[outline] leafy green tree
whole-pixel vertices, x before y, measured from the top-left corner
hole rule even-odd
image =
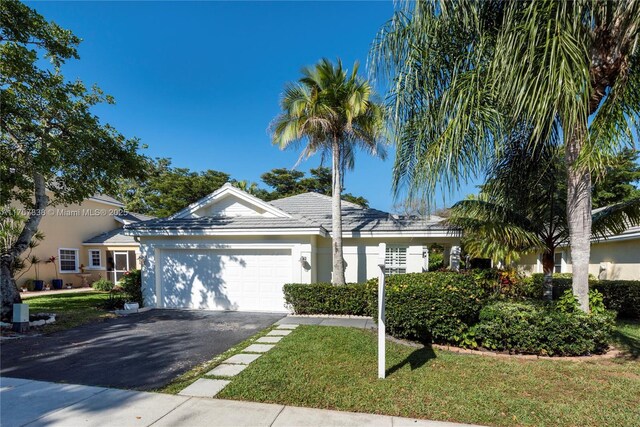
[[[573,291],[584,311],[588,311],[588,271],[591,231],[591,176],[601,163],[602,158],[631,143],[636,134],[640,106],[640,2],[632,0],[608,1],[580,0],[568,2],[553,0],[527,1],[452,1],[433,0],[403,3],[375,40],[371,56],[377,74],[391,80],[389,96],[397,145],[394,179],[396,189],[406,185],[409,195],[433,194],[434,187],[440,184],[451,187],[479,173],[503,147],[505,139],[524,122],[532,126],[532,144],[546,143],[554,133],[563,136],[567,174],[567,214],[573,266]]]
[[[66,60],[78,58],[77,49],[80,40],[70,32],[47,20],[34,10],[17,1],[3,0],[0,4],[0,97],[2,104],[0,111],[0,174],[2,181],[0,200],[3,207],[19,202],[29,210],[20,234],[1,254],[0,302],[2,319],[9,317],[14,303],[22,301],[13,278],[14,264],[27,249],[49,204],[78,202],[98,192],[113,193],[119,177],[135,177],[140,175],[141,156],[137,153],[138,141],[127,139],[112,127],[102,123],[91,111],[93,105],[114,102],[96,86],[89,90],[81,81],[66,81],[61,72]]]
[[[257,195],[267,201],[309,192],[314,192],[330,196],[332,189],[332,177],[330,168],[319,166],[320,167],[310,169],[310,176],[306,178],[303,172],[280,168],[274,169],[260,176],[263,182],[275,190],[264,193],[257,189]],[[368,200],[361,196],[355,196],[350,193],[342,193],[342,200],[348,201],[364,207],[368,207]]]
[[[300,179],[304,177],[304,172],[283,168],[276,168],[261,175],[261,179],[265,184],[274,190],[267,195],[269,201],[298,194],[304,192],[301,188],[300,183]]]
[[[172,168],[170,159],[160,158],[146,164],[147,179],[143,181],[121,180],[118,196],[124,203],[128,210],[159,217],[164,217],[174,214],[187,206],[213,192],[229,181],[229,174],[213,170],[208,170],[201,172],[195,172],[185,168]]]
[[[626,149],[613,158],[613,159],[605,169],[604,174],[594,185],[592,198],[593,208],[599,208],[635,199],[640,197],[640,169],[638,162],[638,151],[631,149]]]
[[[540,252],[545,282],[545,298],[552,299],[552,277],[554,269],[554,254],[557,248],[568,243],[570,234],[568,226],[566,206],[566,170],[562,148],[550,145],[531,146],[526,139],[516,138],[510,141],[503,154],[490,166],[486,182],[481,188],[480,196],[458,202],[452,208],[448,222],[464,230],[463,243],[466,252],[474,257],[491,258],[495,261],[505,260],[509,264],[524,253]],[[600,238],[605,238],[610,234],[615,234],[627,227],[640,224],[640,198],[610,206],[607,210],[593,214],[593,233]]]
[[[281,102],[282,113],[272,122],[273,142],[283,149],[304,144],[300,159],[307,158],[317,153],[332,156],[332,232],[333,284],[345,284],[345,269],[342,246],[342,229],[341,200],[344,170],[354,167],[356,149],[362,149],[373,155],[384,157],[385,152],[381,144],[384,139],[384,128],[383,107],[372,96],[373,90],[368,82],[357,75],[358,65],[349,73],[342,66],[341,60],[335,65],[326,59],[322,59],[316,66],[303,68],[301,80],[286,86]]]

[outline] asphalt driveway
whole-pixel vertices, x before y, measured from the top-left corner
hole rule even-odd
[[[76,384],[143,390],[152,390],[163,386],[179,375],[223,352],[282,318],[284,314],[262,313],[190,311],[173,310],[152,310],[147,312],[88,325],[44,336],[2,341],[0,355],[0,376]]]

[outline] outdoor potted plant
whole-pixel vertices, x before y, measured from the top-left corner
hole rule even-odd
[[[51,263],[54,265],[55,273],[55,278],[51,282],[53,288],[56,289],[62,289],[63,285],[63,280],[58,278],[58,270],[56,262],[56,256],[52,256],[48,259],[47,263]]]
[[[39,279],[39,265],[41,261],[41,260],[34,255],[30,259],[30,263],[35,269],[35,280],[33,280],[33,285],[34,291],[42,291],[44,288],[44,281]]]

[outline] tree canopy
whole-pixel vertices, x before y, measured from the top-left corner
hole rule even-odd
[[[523,125],[530,129],[530,144],[537,145],[559,137],[564,141],[567,190],[567,215],[573,267],[573,290],[583,310],[588,311],[588,269],[590,254],[592,173],[598,169],[604,158],[631,144],[637,136],[640,107],[640,3],[633,0],[607,1],[579,0],[567,2],[554,0],[524,1],[425,0],[400,2],[392,18],[380,31],[373,44],[372,55],[374,74],[389,81],[389,113],[397,143],[394,183],[396,191],[405,190],[410,197],[432,197],[437,186],[449,189],[482,173],[493,158],[500,155],[512,133]]]
[[[0,202],[5,207],[16,201],[31,209],[17,238],[1,254],[1,280],[0,295],[3,318],[11,312],[13,303],[21,301],[13,277],[17,260],[30,244],[48,204],[79,202],[98,192],[114,194],[120,177],[140,178],[143,173],[141,166],[143,158],[138,152],[138,140],[128,139],[111,126],[103,123],[92,111],[93,106],[102,103],[113,104],[113,98],[104,94],[97,85],[89,88],[81,81],[67,81],[61,72],[67,60],[78,59],[77,46],[81,40],[72,33],[47,20],[34,10],[16,0],[3,0],[0,4],[0,97],[2,104],[0,111],[0,173],[2,184],[0,191]]]

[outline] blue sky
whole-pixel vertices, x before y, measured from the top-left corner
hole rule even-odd
[[[260,174],[276,167],[294,167],[298,151],[282,151],[271,145],[266,128],[278,112],[278,101],[285,82],[298,79],[301,66],[313,64],[323,57],[340,58],[350,66],[359,59],[363,73],[370,43],[378,29],[392,15],[392,2],[85,2],[34,2],[28,3],[46,17],[71,30],[84,40],[79,49],[81,59],[65,66],[64,73],[68,79],[80,78],[88,84],[96,83],[116,100],[116,105],[96,107],[97,114],[128,137],[137,137],[150,148],[144,151],[149,157],[171,157],[174,166],[196,170],[213,169],[227,172],[234,178],[259,182]],[[390,187],[393,155],[384,162],[361,154],[357,159],[355,171],[348,173],[345,183],[347,192],[367,197],[372,207],[389,210],[393,203]],[[297,169],[306,170],[319,165],[320,157],[307,160]],[[470,184],[446,200],[454,200],[474,191]]]

